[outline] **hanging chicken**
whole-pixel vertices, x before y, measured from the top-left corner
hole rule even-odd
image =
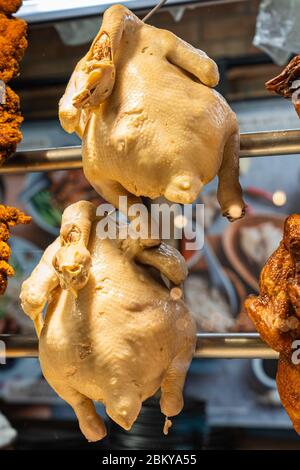
[[[218,84],[219,76],[216,64],[203,52],[182,41],[169,31],[161,30],[145,24],[123,5],[114,5],[105,12],[101,29],[87,54],[76,66],[64,95],[60,102],[59,113],[61,124],[68,133],[76,132],[82,139],[84,172],[90,183],[107,201],[119,208],[119,196],[128,196],[128,207],[140,201],[140,196],[155,198],[165,196],[168,200],[179,203],[192,203],[204,186],[218,174],[219,179],[218,196],[223,214],[231,220],[239,219],[245,211],[239,179],[239,129],[236,117],[224,99],[212,88]]]
[[[84,201],[68,206],[63,215],[60,237],[45,252],[40,262],[31,275],[23,284],[20,297],[24,311],[34,320],[39,335],[39,356],[44,375],[56,392],[72,406],[78,418],[81,430],[88,440],[95,441],[104,437],[106,432],[104,423],[96,413],[93,400],[104,403],[109,416],[122,427],[129,430],[138,416],[143,401],[161,389],[161,411],[167,418],[176,415],[181,411],[183,404],[182,391],[187,371],[195,349],[196,329],[191,315],[182,300],[178,299],[179,288],[170,291],[157,280],[146,265],[154,267],[176,285],[183,281],[187,273],[184,260],[176,250],[163,244],[158,247],[145,250],[141,249],[139,242],[131,239],[122,240],[102,239],[97,230],[96,208],[91,203]],[[44,321],[41,314],[47,301],[48,307]]]
[[[19,98],[7,84],[9,81],[17,76],[19,72],[19,64],[22,59],[27,46],[27,23],[21,19],[11,16],[11,14],[16,12],[23,2],[20,0],[0,0],[0,166],[11,155],[16,151],[17,146],[23,137],[20,128],[23,121],[20,109],[20,102]]]
[[[269,259],[262,271],[260,278],[260,296],[249,296],[245,303],[246,310],[264,341],[280,353],[277,375],[277,385],[282,403],[290,417],[296,430],[300,435],[300,367],[299,362],[295,362],[294,353],[296,353],[296,359],[300,355],[296,352],[299,347],[300,331],[300,215],[294,214],[287,218],[285,222],[283,239],[278,248]]]

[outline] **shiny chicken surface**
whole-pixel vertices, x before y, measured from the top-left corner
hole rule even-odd
[[[128,206],[140,202],[139,195],[153,198],[164,196],[171,201],[181,203],[192,203],[202,188],[218,174],[219,178],[218,198],[224,215],[233,220],[243,216],[244,204],[239,183],[239,130],[236,117],[224,99],[212,88],[218,83],[219,77],[217,66],[203,51],[196,49],[169,32],[145,24],[124,6],[115,5],[105,12],[101,29],[87,54],[77,65],[60,104],[60,122],[67,132],[76,132],[83,140],[83,164],[86,177],[93,186],[106,200],[118,208],[120,196],[128,196]]]
[[[156,268],[175,284],[180,284],[187,274],[185,263],[178,251],[161,243],[159,247],[143,250],[137,240],[119,240],[103,239],[96,235],[97,230],[96,207],[88,202],[82,201],[68,207],[64,212],[60,236],[45,252],[39,264],[22,286],[21,299],[24,311],[34,320],[39,336],[39,356],[44,376],[59,395],[72,406],[78,418],[81,430],[88,440],[95,441],[104,437],[106,432],[104,423],[96,413],[93,400],[103,402],[110,417],[128,431],[139,414],[142,402],[161,389],[161,411],[167,417],[177,415],[183,407],[182,391],[187,370],[194,353],[196,338],[196,328],[191,315],[182,300],[175,295],[155,279],[149,270],[149,266]],[[49,302],[44,323],[41,315],[47,301]]]
[[[300,366],[293,362],[295,348],[293,342],[300,339],[300,215],[294,214],[287,218],[285,222],[283,239],[278,248],[269,259],[262,271],[260,279],[260,296],[251,296],[246,300],[245,305],[247,312],[255,324],[258,331],[266,343],[280,353],[279,364],[277,374],[277,383],[281,401],[292,421],[296,431],[300,434]]]

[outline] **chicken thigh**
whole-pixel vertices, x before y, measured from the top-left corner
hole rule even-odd
[[[260,296],[249,296],[245,303],[247,312],[255,324],[258,331],[266,343],[280,353],[277,375],[277,385],[281,400],[294,425],[296,431],[300,434],[300,368],[299,361],[295,362],[294,354],[300,338],[300,215],[294,214],[286,218],[284,229],[284,237],[278,248],[269,259],[262,271],[260,279]]]
[[[241,217],[245,211],[239,179],[239,130],[236,117],[224,99],[212,88],[218,83],[219,75],[216,64],[203,52],[186,43],[170,32],[146,25],[124,6],[114,5],[105,12],[101,29],[87,54],[76,66],[59,107],[60,122],[67,132],[76,132],[82,139],[83,164],[85,175],[94,188],[110,203],[119,208],[119,196],[128,196],[128,207],[140,201],[139,196],[145,196],[152,199],[163,196],[174,203],[192,203],[202,188],[218,174],[219,178],[218,197],[223,214],[231,220]]]
[[[123,428],[129,430],[139,414],[142,402],[161,389],[161,411],[167,418],[176,415],[181,411],[183,404],[182,391],[187,370],[194,353],[196,338],[196,329],[192,317],[183,301],[178,298],[178,286],[175,295],[154,277],[148,265],[158,269],[174,284],[180,284],[187,274],[185,263],[181,255],[175,249],[162,244],[158,248],[142,249],[137,241],[132,239],[118,240],[100,238],[97,234],[98,219],[95,214],[95,206],[88,202],[82,201],[71,206],[64,212],[60,236],[47,250],[30,277],[23,284],[20,297],[24,311],[34,320],[39,334],[39,353],[41,365],[45,377],[57,393],[72,406],[78,418],[81,430],[88,440],[95,441],[104,437],[106,432],[104,423],[96,413],[93,401],[104,402],[108,415]],[[48,306],[44,320],[41,314],[47,301]]]

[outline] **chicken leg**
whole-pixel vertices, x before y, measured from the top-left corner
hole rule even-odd
[[[62,383],[52,381],[51,385],[55,392],[72,407],[78,419],[80,430],[89,442],[93,442],[101,440],[106,436],[107,432],[105,424],[102,418],[97,414],[95,406],[92,400],[83,395],[74,389],[71,388]],[[52,375],[50,371],[45,368],[43,373],[47,376],[49,373]]]
[[[138,206],[145,207],[141,198],[131,193],[120,184],[114,181],[103,181],[99,179],[96,182],[87,168],[84,172],[86,177],[91,183],[95,190],[105,199],[109,201],[112,205],[118,209],[122,209],[122,213],[127,216],[128,220],[132,222],[135,220],[136,212],[131,210]],[[145,236],[140,238],[140,244],[144,247],[148,247],[158,246],[160,242],[159,231],[156,222],[147,211],[147,216],[141,218],[140,234],[144,234]],[[122,204],[122,197],[126,202],[126,208]]]
[[[179,67],[186,72],[190,73],[202,83],[209,87],[215,87],[219,81],[219,73],[218,68],[215,62],[207,56],[205,52],[201,51],[200,49],[196,49],[189,44],[167,31],[164,30],[166,42],[168,42],[168,49],[166,57],[171,63]]]
[[[238,125],[237,124],[234,132],[228,139],[225,145],[222,163],[218,173],[218,180],[219,178],[217,195],[221,208],[222,214],[231,222],[244,216],[245,212],[245,205],[243,199],[242,189],[239,182],[239,155],[240,141]],[[231,181],[231,186],[228,185],[228,181]]]

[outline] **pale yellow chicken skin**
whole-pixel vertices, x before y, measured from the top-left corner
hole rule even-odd
[[[87,54],[78,64],[60,103],[59,113],[62,126],[69,132],[76,132],[83,140],[83,164],[85,175],[94,188],[107,200],[115,206],[119,207],[119,196],[129,196],[129,206],[140,201],[139,196],[154,198],[164,196],[170,201],[180,203],[192,203],[202,188],[218,174],[219,178],[218,196],[223,214],[231,220],[241,217],[245,211],[239,180],[239,130],[236,117],[222,96],[212,89],[219,81],[217,65],[203,52],[186,43],[170,32],[146,25],[124,6],[115,5],[105,12],[101,29]]]
[[[88,440],[95,441],[104,437],[106,432],[104,423],[96,413],[93,400],[103,402],[110,417],[126,430],[130,429],[138,415],[143,401],[161,388],[161,411],[168,417],[178,414],[183,406],[182,391],[187,370],[194,353],[196,338],[195,324],[183,301],[173,298],[169,290],[157,281],[143,264],[150,265],[158,269],[175,284],[181,284],[187,273],[184,261],[176,249],[162,245],[144,251],[136,241],[101,239],[96,233],[95,207],[91,203],[82,201],[71,206],[64,213],[60,237],[46,251],[40,263],[22,287],[21,296],[23,309],[35,322],[40,335],[39,346],[39,356],[45,378],[61,397],[72,406],[78,418],[81,430]],[[47,301],[49,301],[44,324],[41,313]]]

